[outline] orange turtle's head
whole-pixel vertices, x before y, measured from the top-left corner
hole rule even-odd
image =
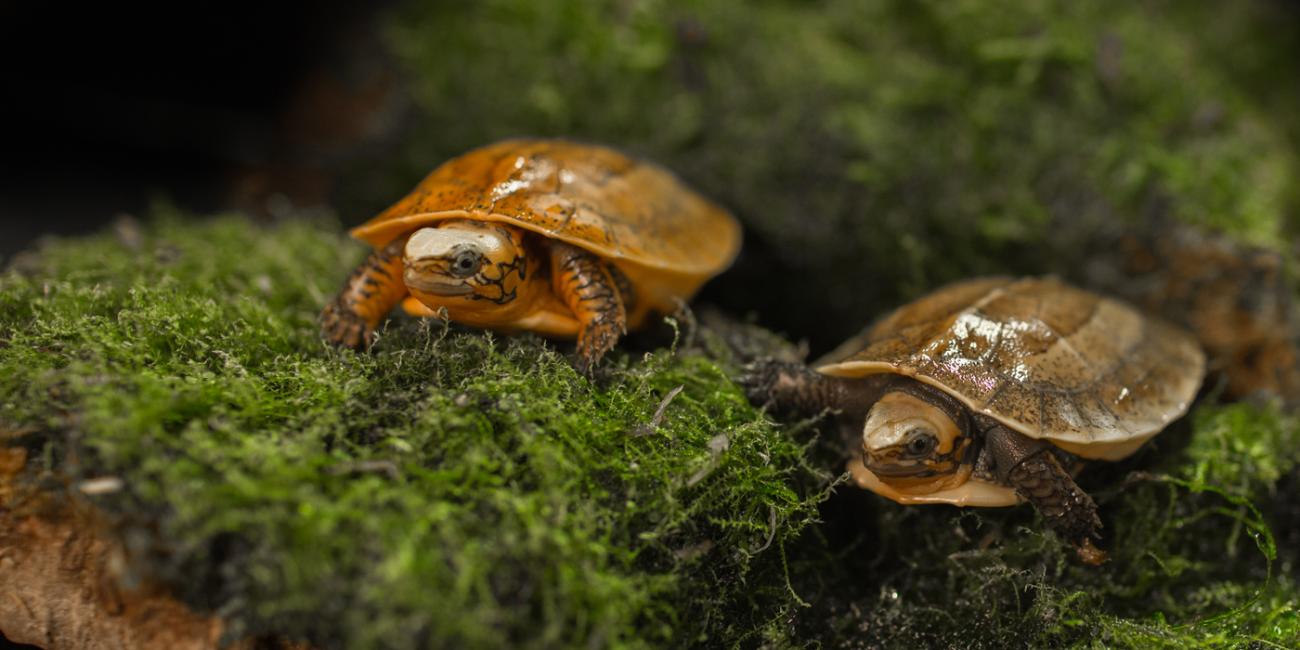
[[[518,229],[498,224],[471,220],[448,220],[431,227],[421,228],[410,235],[405,245],[403,280],[412,295],[431,308],[444,307],[453,312],[498,310],[516,301],[531,271],[522,232]]]

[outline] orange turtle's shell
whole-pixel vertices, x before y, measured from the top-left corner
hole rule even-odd
[[[705,281],[729,266],[740,249],[740,225],[728,212],[688,188],[670,172],[651,163],[634,160],[610,148],[560,140],[518,139],[499,142],[469,152],[440,165],[403,199],[368,222],[352,230],[351,235],[378,248],[416,229],[444,220],[465,218],[508,224],[569,243],[594,253],[624,272],[646,305],[660,311],[672,311],[677,299],[688,299]]]
[[[820,361],[819,373],[850,378],[885,372],[906,375],[945,391],[978,413],[983,413],[1030,437],[1043,439],[1084,458],[1114,460],[1126,456],[1190,408],[1205,372],[1205,355],[1189,332],[1144,315],[1127,304],[1064,284],[1055,278],[1020,278],[992,277],[964,281],[942,288],[892,313]]]

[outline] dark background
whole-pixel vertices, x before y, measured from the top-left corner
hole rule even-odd
[[[142,212],[151,201],[165,198],[193,210],[213,210],[238,204],[233,191],[243,177],[296,153],[278,125],[315,70],[339,63],[365,43],[371,21],[385,3],[337,3],[303,1],[183,3],[147,5],[0,2],[0,235],[0,262],[47,234],[71,234],[101,227],[120,215]],[[10,643],[0,634],[0,648],[33,648]]]
[[[247,2],[148,4],[99,3],[70,6],[60,3],[0,3],[0,97],[0,259],[7,258],[45,233],[66,234],[100,227],[122,213],[140,213],[152,200],[167,198],[195,212],[242,206],[265,212],[264,199],[279,187],[303,184],[265,170],[301,161],[311,138],[284,126],[289,111],[320,86],[312,82],[367,56],[374,18],[387,3],[318,2],[295,0],[275,3]],[[316,156],[312,166],[327,173],[331,163]]]

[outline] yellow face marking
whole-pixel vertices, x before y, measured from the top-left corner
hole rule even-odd
[[[888,485],[892,491],[909,494],[924,494],[957,487],[967,481],[973,469],[972,464],[961,462],[971,439],[962,435],[956,423],[941,409],[912,394],[904,392],[890,392],[877,401],[868,414],[863,431],[863,463],[875,481]]]

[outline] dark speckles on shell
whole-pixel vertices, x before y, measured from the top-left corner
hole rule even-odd
[[[1113,443],[1149,436],[1186,411],[1199,386],[1204,370],[1204,354],[1190,334],[1161,321],[1148,318],[1124,303],[1072,287],[1054,278],[982,278],[950,285],[892,313],[825,359],[820,371],[845,377],[887,372],[910,375],[952,393],[977,412],[983,412],[1031,436],[1085,445]]]

